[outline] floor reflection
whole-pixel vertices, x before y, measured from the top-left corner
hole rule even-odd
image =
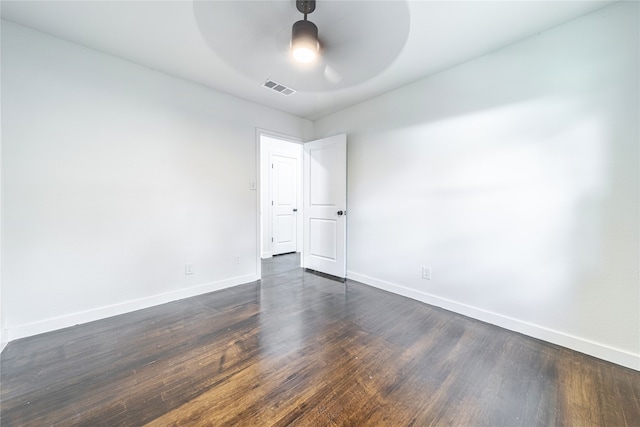
[[[260,351],[271,357],[277,355],[298,357],[311,353],[316,354],[317,360],[324,360],[326,347],[321,344],[326,338],[324,332],[334,323],[344,317],[346,304],[346,284],[325,278],[305,271],[300,266],[300,254],[294,253],[263,260],[262,265],[263,272],[260,289],[260,311],[258,315]]]

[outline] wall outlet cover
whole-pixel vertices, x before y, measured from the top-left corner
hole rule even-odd
[[[185,275],[190,275],[194,274],[194,271],[193,264],[189,263],[186,263],[185,266]]]

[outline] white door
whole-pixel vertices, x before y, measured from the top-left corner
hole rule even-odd
[[[282,155],[271,154],[271,167],[272,221],[272,254],[276,255],[285,253],[296,252],[297,232],[297,222],[296,222],[298,206],[297,205],[297,159],[293,157],[289,157]]]
[[[341,134],[304,144],[304,236],[303,267],[342,278],[346,278],[346,138],[346,134]]]

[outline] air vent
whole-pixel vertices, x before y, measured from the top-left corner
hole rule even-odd
[[[264,87],[270,89],[279,93],[286,96],[289,96],[295,93],[296,93],[296,91],[290,88],[276,82],[268,79],[261,85]]]

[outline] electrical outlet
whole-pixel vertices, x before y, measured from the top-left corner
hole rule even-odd
[[[185,266],[185,275],[190,275],[194,274],[194,271],[193,264],[189,263],[186,263]]]
[[[422,269],[422,278],[427,280],[431,280],[431,268],[427,266],[423,266]]]
[[[235,264],[239,264],[240,262],[240,258],[239,256],[235,256],[234,258],[234,262]]]

